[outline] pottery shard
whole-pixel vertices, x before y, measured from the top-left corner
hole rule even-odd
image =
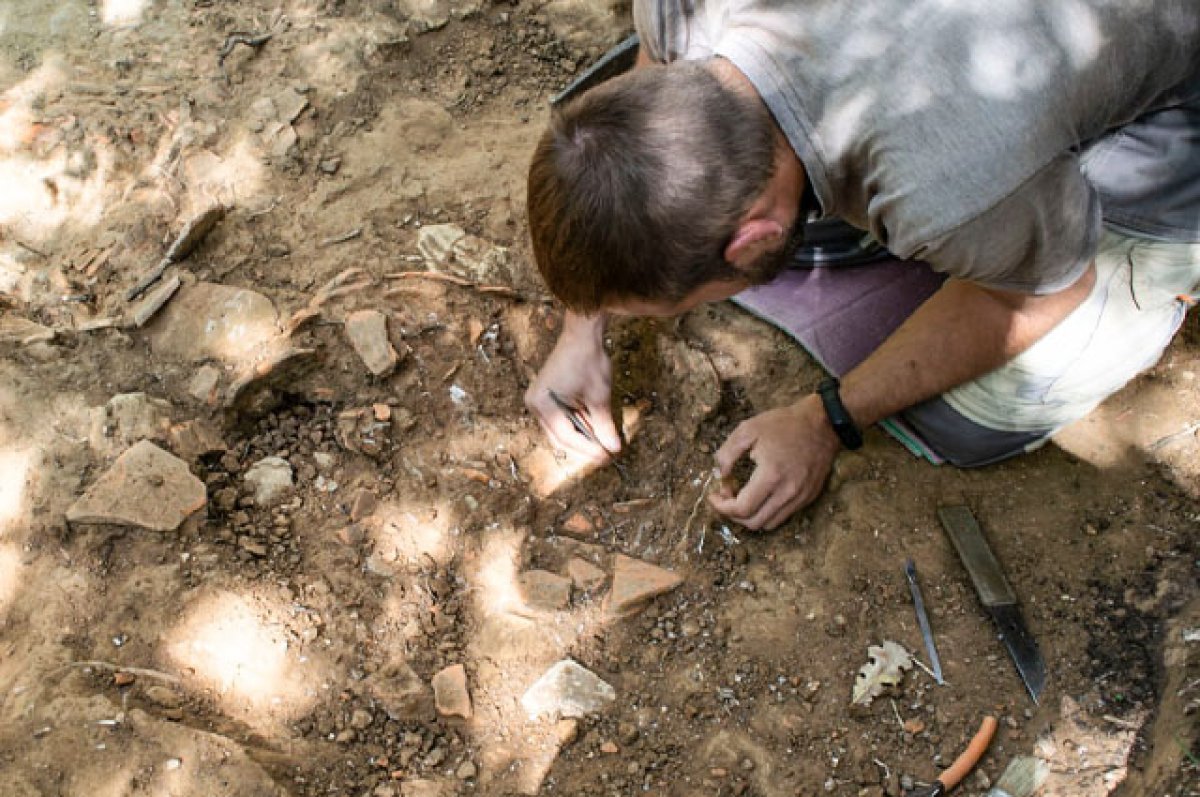
[[[443,716],[455,716],[468,719],[472,716],[472,708],[464,666],[460,663],[446,668],[434,675],[431,682],[434,693],[437,712]]]
[[[376,310],[362,310],[350,314],[345,320],[345,330],[351,344],[370,372],[376,376],[383,376],[391,372],[398,363],[399,358],[388,337],[386,314]]]
[[[155,355],[189,362],[209,360],[240,365],[258,359],[268,343],[280,333],[278,313],[270,300],[257,292],[204,282],[183,287],[149,327],[151,347]]]
[[[367,689],[375,699],[383,708],[391,719],[398,721],[431,719],[434,713],[433,695],[430,689],[406,663],[401,662],[384,667],[372,674],[367,681]]]
[[[527,607],[540,611],[554,611],[566,608],[570,601],[571,580],[546,570],[530,570],[519,575],[521,592]]]
[[[608,615],[621,616],[637,611],[649,599],[677,588],[683,581],[682,577],[675,573],[640,560],[617,554],[614,561],[613,581],[607,604]]]
[[[581,718],[597,712],[615,699],[615,689],[596,675],[569,658],[554,664],[525,692],[520,701],[523,708],[532,719],[545,715],[553,717]]]
[[[203,483],[190,472],[186,463],[148,441],[141,441],[130,448],[68,509],[67,518],[72,523],[96,523],[134,526],[156,531],[170,531],[179,527],[187,517],[206,504],[206,492]]]

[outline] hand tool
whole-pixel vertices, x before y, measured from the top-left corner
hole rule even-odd
[[[930,660],[930,665],[936,682],[940,685],[944,684],[944,680],[940,662],[928,616],[927,615],[921,591],[916,579],[915,562],[911,559],[907,559],[905,565],[905,572],[914,604],[917,619]]]
[[[605,452],[623,480],[629,481],[629,475],[622,464],[617,458],[617,453],[609,449],[600,442],[588,418],[585,410],[565,400],[553,390],[548,390],[549,395],[554,402],[567,416],[576,432],[599,447]]]
[[[965,506],[939,507],[938,513],[944,528],[969,574],[982,603],[992,617],[1024,683],[1036,705],[1045,683],[1045,665],[1037,644],[1028,631],[1018,606],[1016,597],[971,511]]]
[[[595,63],[589,67],[560,92],[552,97],[550,101],[551,106],[556,106],[613,77],[634,67],[639,49],[640,39],[636,33],[629,36],[607,52]]]
[[[978,730],[966,748],[950,766],[940,774],[933,784],[908,791],[905,797],[940,797],[955,787],[971,771],[987,749],[994,735],[997,725],[996,719],[991,716],[985,716]]]

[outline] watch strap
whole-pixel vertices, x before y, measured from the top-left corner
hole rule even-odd
[[[856,450],[862,447],[863,443],[862,433],[845,407],[839,393],[840,383],[838,379],[832,377],[822,380],[817,389],[827,416],[832,428],[845,448],[852,450]]]

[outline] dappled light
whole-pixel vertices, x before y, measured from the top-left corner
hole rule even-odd
[[[100,16],[104,24],[111,26],[119,26],[132,25],[140,22],[150,0],[101,0],[101,9]]]
[[[454,555],[453,538],[456,534],[452,516],[446,509],[412,507],[406,510],[392,503],[385,503],[376,512],[378,522],[374,548],[377,556],[389,563],[405,563],[413,565],[445,565]]]
[[[194,603],[185,613],[182,622],[167,634],[166,653],[176,666],[190,673],[195,685],[212,691],[217,701],[225,710],[258,728],[271,728],[274,721],[297,717],[308,710],[316,701],[319,678],[314,661],[301,659],[290,643],[285,627],[274,615],[285,610],[260,597],[252,599],[229,592],[216,592]]]
[[[32,449],[24,448],[0,448],[0,539],[4,536],[12,524],[23,517],[27,498],[26,491],[31,466],[34,460],[34,453]]]
[[[19,552],[16,546],[6,543],[0,543],[0,623],[2,623],[9,605],[22,585],[20,581],[20,563]]]

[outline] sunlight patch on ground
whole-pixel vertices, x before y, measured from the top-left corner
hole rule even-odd
[[[423,509],[403,509],[394,504],[388,503],[381,506],[376,512],[378,527],[374,537],[376,555],[390,563],[408,563],[419,565],[432,563],[440,565],[446,564],[453,556],[454,551],[450,541],[454,532],[451,515],[444,510],[427,507]]]
[[[0,449],[0,537],[4,536],[10,525],[21,518],[24,513],[26,498],[26,488],[29,470],[33,460],[33,451],[29,449],[11,449]]]
[[[206,150],[194,153],[184,160],[182,172],[197,209],[213,199],[228,205],[244,204],[258,193],[266,180],[267,174],[261,147],[248,136],[243,136],[222,156]]]
[[[473,741],[479,745],[485,775],[503,781],[514,778],[522,793],[536,793],[565,741],[554,718],[531,719],[520,705],[521,695],[555,662],[565,657],[580,657],[579,648],[594,640],[606,622],[599,601],[552,613],[529,608],[519,584],[524,534],[515,530],[494,528],[485,533],[478,555],[464,568],[475,599],[475,612],[479,620],[478,631],[469,648],[469,656],[476,662],[472,691],[478,695],[487,695],[486,701],[477,701]]]
[[[212,690],[224,710],[258,728],[270,727],[273,719],[287,720],[310,710],[317,697],[315,686],[318,676],[312,662],[305,661],[290,646],[286,629],[279,619],[284,609],[260,598],[253,600],[225,591],[212,594],[194,604],[181,624],[168,634],[167,654],[182,671],[193,675],[195,685]]]
[[[19,577],[20,561],[17,549],[13,545],[0,544],[0,620],[3,620],[5,613],[16,594],[19,586]]]
[[[102,0],[100,14],[101,20],[105,25],[112,26],[132,25],[140,22],[148,4],[148,0]]]

